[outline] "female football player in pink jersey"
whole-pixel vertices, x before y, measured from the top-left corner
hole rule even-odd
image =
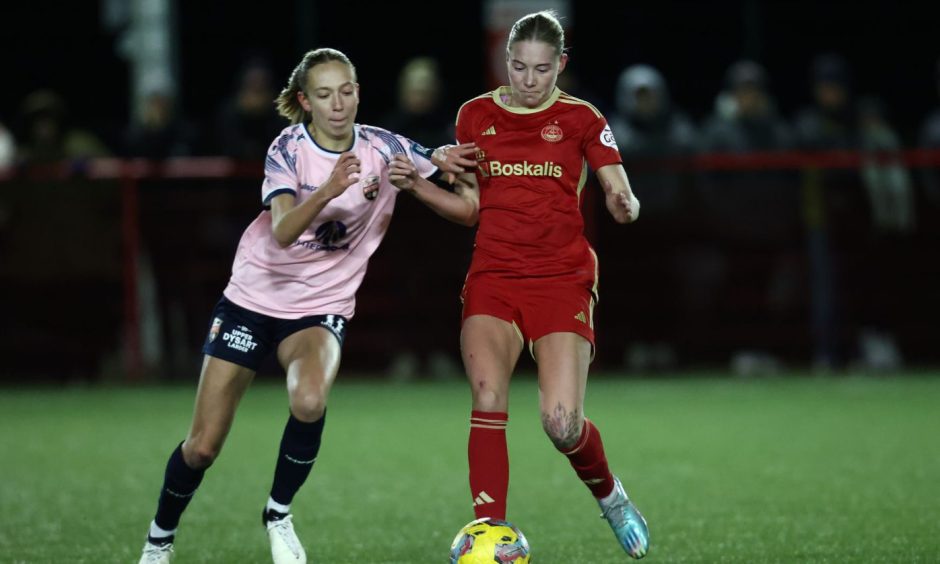
[[[583,234],[583,220],[578,206],[589,164],[603,187],[609,212],[618,223],[630,223],[638,217],[640,206],[632,192],[613,137],[604,117],[590,104],[559,91],[555,82],[567,63],[563,29],[552,12],[538,12],[519,19],[510,30],[507,48],[508,85],[465,102],[457,114],[457,141],[477,144],[477,172],[462,176],[454,193],[440,190],[420,178],[420,169],[400,155],[392,165],[390,180],[401,188],[410,191],[445,218],[467,225],[479,224],[472,261],[463,291],[462,355],[471,387],[472,407],[468,453],[471,491],[476,517],[505,518],[509,472],[505,430],[508,419],[508,390],[512,371],[523,349],[527,347],[537,362],[542,421],[545,432],[595,497],[625,552],[638,559],[648,552],[648,530],[645,521],[609,469],[599,430],[584,414],[585,387],[594,344],[593,308],[597,298],[597,258]]]
[[[273,351],[286,372],[290,414],[282,436],[270,496],[262,514],[275,563],[306,562],[305,552],[294,531],[290,513],[292,499],[309,474],[320,447],[329,390],[337,374],[346,325],[354,313],[355,297],[370,258],[386,232],[398,191],[388,180],[388,167],[395,154],[406,154],[420,177],[465,171],[460,165],[475,166],[475,162],[462,157],[473,153],[474,146],[442,148],[433,164],[430,151],[405,138],[384,130],[354,123],[360,98],[355,68],[344,53],[331,49],[316,49],[303,56],[277,100],[280,113],[292,121],[268,149],[261,192],[264,209],[243,234],[236,253],[230,280],[214,310],[203,350],[205,354],[189,434],[169,458],[155,516],[140,562],[168,563],[179,518],[224,444],[239,402],[264,357]]]

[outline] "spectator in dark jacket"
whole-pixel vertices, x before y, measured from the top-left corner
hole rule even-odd
[[[791,316],[796,308],[800,276],[798,253],[800,240],[799,185],[792,173],[784,170],[745,170],[713,171],[700,175],[702,211],[717,254],[721,258],[719,300],[725,304],[724,322],[743,328],[731,358],[732,368],[760,364],[769,369],[776,365],[775,357],[787,351],[768,349],[774,338],[745,328],[753,327],[755,319],[773,319],[779,322]],[[792,133],[778,113],[771,91],[768,73],[762,65],[750,60],[741,60],[731,65],[726,72],[723,89],[716,99],[716,109],[703,128],[700,148],[707,153],[737,153],[788,151],[793,145]]]
[[[193,155],[195,148],[196,135],[194,127],[177,114],[175,102],[172,96],[162,91],[153,91],[146,98],[141,112],[132,122],[125,133],[124,153],[128,156],[157,159]]]
[[[628,340],[625,360],[628,367],[635,370],[670,369],[680,356],[688,352],[687,343],[693,340],[695,332],[707,322],[697,323],[700,317],[689,311],[700,311],[696,304],[703,286],[702,273],[707,271],[692,265],[708,261],[691,242],[697,227],[688,174],[674,164],[673,159],[691,156],[696,144],[696,131],[691,121],[672,103],[665,79],[657,69],[648,65],[632,65],[621,73],[615,92],[616,111],[610,115],[610,126],[629,174],[631,186],[643,203],[644,224],[637,224],[639,237],[649,242],[641,249],[634,249],[629,266],[646,275],[630,277],[627,287],[608,299],[619,300],[634,295],[644,295],[643,306],[655,312],[654,322],[645,324],[640,335],[635,325],[627,322],[617,332]],[[602,237],[599,244],[615,239]]]
[[[696,131],[691,121],[672,104],[665,79],[656,68],[646,65],[632,65],[621,73],[616,90],[616,113],[611,116],[610,125],[623,158],[629,166],[631,161],[658,159],[691,155],[696,143]],[[682,200],[679,174],[671,167],[658,167],[658,171],[641,168],[631,168],[631,182],[643,204],[644,217],[648,219],[663,213],[673,213]]]
[[[216,131],[216,142],[213,153],[240,159],[257,159],[259,155],[265,155],[272,138],[273,140],[287,124],[277,113],[274,102],[276,95],[269,67],[258,59],[248,63],[242,70],[235,95],[223,107],[218,117]]]

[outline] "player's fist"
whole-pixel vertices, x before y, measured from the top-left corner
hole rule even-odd
[[[361,161],[351,152],[345,152],[340,155],[328,179],[320,188],[328,197],[335,198],[344,193],[347,188],[359,180],[361,171]]]
[[[640,202],[632,193],[622,192],[611,192],[606,195],[606,203],[609,211],[614,218],[619,223],[630,223],[634,221],[638,218],[640,210]]]
[[[409,192],[413,191],[418,178],[418,173],[416,168],[412,161],[402,154],[395,154],[389,164],[389,181],[401,190]]]

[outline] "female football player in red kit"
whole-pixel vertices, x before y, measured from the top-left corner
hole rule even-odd
[[[579,207],[588,165],[594,170],[604,190],[607,209],[619,224],[636,220],[641,206],[632,192],[617,147],[605,118],[590,104],[559,91],[555,82],[567,63],[562,26],[551,11],[525,15],[512,26],[507,45],[508,85],[465,102],[458,112],[456,129],[458,142],[478,145],[476,172],[462,175],[454,192],[445,191],[419,177],[412,163],[400,156],[390,165],[390,180],[448,219],[469,226],[479,223],[471,265],[463,290],[462,356],[473,396],[468,453],[471,491],[476,517],[504,519],[509,477],[506,435],[509,385],[513,369],[523,349],[527,347],[537,363],[543,429],[596,499],[624,550],[635,559],[645,556],[649,544],[647,524],[609,469],[599,430],[584,414],[585,387],[594,344],[593,308],[597,298],[597,258],[583,234],[583,220]]]

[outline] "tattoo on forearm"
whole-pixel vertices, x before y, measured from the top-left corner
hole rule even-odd
[[[542,421],[543,427],[554,444],[561,449],[569,449],[574,447],[580,437],[580,415],[577,409],[568,412],[560,403],[553,409],[552,413],[542,412]]]

